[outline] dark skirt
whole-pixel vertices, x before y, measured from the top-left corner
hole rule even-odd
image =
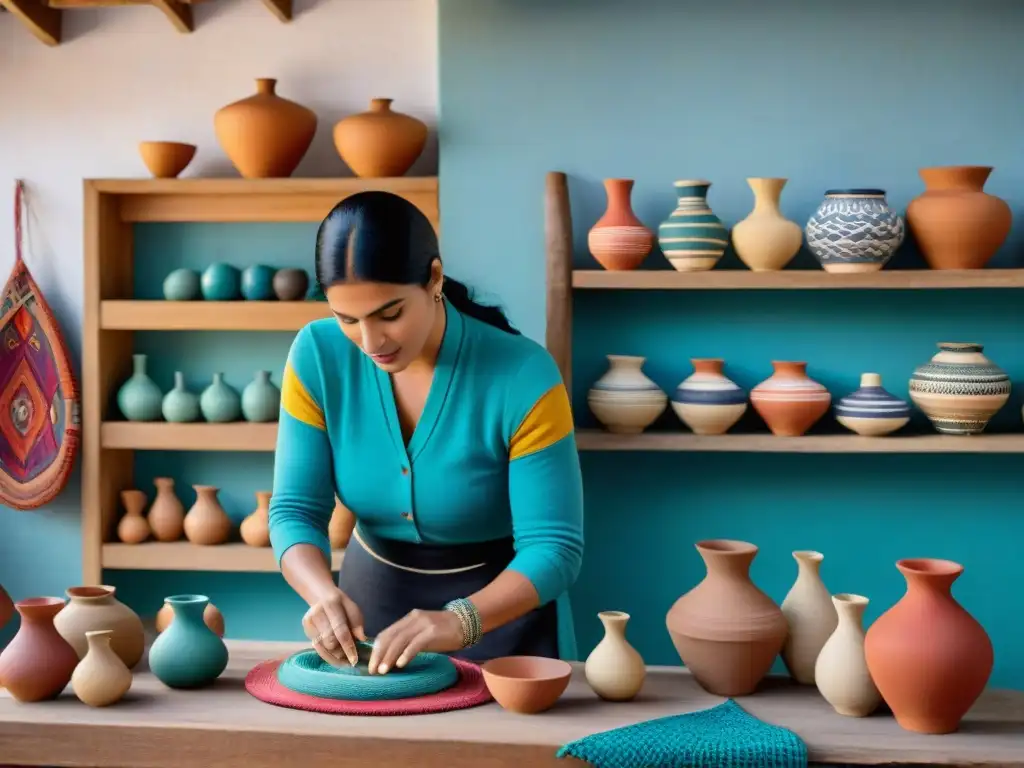
[[[441,610],[446,603],[457,598],[467,597],[493,581],[507,566],[515,554],[511,539],[475,544],[449,546],[382,540],[356,528],[346,550],[338,582],[339,586],[362,610],[367,635],[372,638],[414,609]],[[512,655],[528,655],[559,658],[557,608],[554,600],[512,622],[485,634],[477,645],[448,655],[479,663],[497,657]]]

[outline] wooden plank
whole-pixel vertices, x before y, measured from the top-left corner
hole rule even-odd
[[[190,451],[231,451],[262,452],[276,450],[277,423],[255,423],[239,422],[223,424],[197,423],[134,422],[104,422],[101,429],[101,443],[105,450],[167,450]]]
[[[58,46],[62,39],[62,13],[59,9],[50,7],[39,0],[0,0],[0,6],[10,12],[39,40],[49,46]]]
[[[293,13],[293,4],[292,0],[263,0],[264,5],[282,22],[287,23],[292,19]]]
[[[104,569],[123,570],[201,571],[220,572],[275,572],[279,571],[273,551],[268,547],[255,547],[235,542],[212,546],[201,546],[182,541],[178,542],[146,542],[139,544],[109,543],[102,546],[102,565]],[[335,550],[332,554],[332,570],[337,571],[340,567],[344,552]]]
[[[546,318],[546,346],[559,368],[566,388],[571,392],[572,358],[572,256],[573,250],[571,213],[566,173],[550,172],[546,176],[545,205],[546,269],[547,287]]]
[[[238,301],[234,302],[194,301],[187,302],[163,301],[108,300],[102,302],[100,308],[100,327],[109,330],[213,331],[298,331],[312,321],[333,316],[326,302],[310,301],[281,302],[275,301]]]

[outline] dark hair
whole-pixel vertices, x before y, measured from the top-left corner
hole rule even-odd
[[[440,258],[437,235],[429,220],[416,206],[398,195],[381,191],[368,191],[352,195],[335,206],[319,226],[316,242],[315,271],[321,291],[349,278],[384,283],[426,286],[430,282],[432,263]],[[484,305],[474,300],[468,286],[445,275],[441,289],[449,302],[462,313],[514,335],[520,335],[499,307]]]

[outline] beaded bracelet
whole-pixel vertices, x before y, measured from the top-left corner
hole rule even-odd
[[[446,603],[443,610],[452,611],[459,619],[462,626],[462,640],[464,649],[472,646],[479,642],[482,637],[482,627],[480,615],[475,605],[468,598],[459,598]]]

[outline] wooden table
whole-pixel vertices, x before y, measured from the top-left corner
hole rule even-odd
[[[724,701],[703,691],[682,668],[651,667],[643,693],[635,702],[616,704],[600,701],[587,687],[579,664],[567,692],[554,709],[536,716],[514,715],[493,704],[458,712],[408,717],[358,717],[325,715],[269,706],[249,696],[243,689],[244,674],[258,661],[284,655],[302,646],[290,643],[231,642],[231,662],[223,677],[211,688],[189,692],[168,690],[147,671],[138,671],[129,697],[111,708],[96,709],[85,706],[68,690],[56,701],[22,705],[0,690],[0,763],[15,765],[78,766],[130,766],[136,768],[228,767],[263,768],[294,766],[309,768],[397,767],[444,768],[566,768],[582,764],[553,757],[559,745],[588,734],[652,718],[707,708]],[[960,733],[944,736],[925,736],[902,731],[887,714],[860,719],[837,716],[815,690],[773,678],[756,695],[736,700],[753,716],[794,730],[807,743],[812,764],[883,764],[1024,767],[1024,692],[988,691],[964,721]]]

